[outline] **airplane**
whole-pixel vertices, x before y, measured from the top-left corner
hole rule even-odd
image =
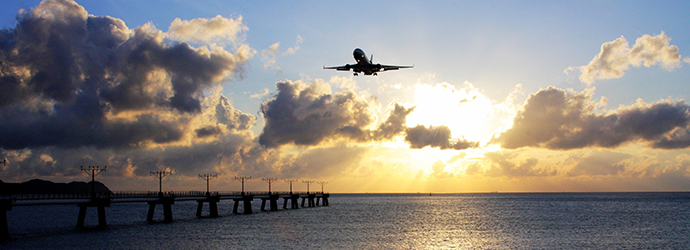
[[[391,70],[397,70],[403,68],[412,68],[415,66],[399,66],[391,65],[373,64],[373,53],[369,61],[365,53],[361,48],[356,48],[353,53],[353,55],[357,63],[358,64],[348,64],[341,66],[325,67],[324,65],[323,69],[335,69],[339,71],[348,71],[351,69],[354,71],[353,75],[358,77],[358,73],[364,73],[364,75],[370,75],[377,76],[377,72],[381,72]]]

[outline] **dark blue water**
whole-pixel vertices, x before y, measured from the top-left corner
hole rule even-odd
[[[146,223],[147,204],[113,204],[107,211],[109,228],[105,230],[77,230],[75,226],[78,210],[75,205],[28,207],[16,207],[8,213],[11,240],[0,244],[1,249],[43,249],[48,248],[75,249],[208,249],[212,248],[233,249],[426,249],[450,248],[471,249],[668,249],[686,249],[690,247],[690,193],[560,193],[556,194],[521,194],[393,195],[331,195],[330,206],[273,212],[257,212],[251,215],[232,215],[232,202],[224,201],[219,204],[221,218],[195,218],[196,202],[179,202],[173,205],[174,223]],[[87,224],[95,225],[97,221],[95,208],[88,212]],[[157,207],[157,219],[162,219],[161,207]],[[259,202],[254,202],[254,210],[258,211]]]

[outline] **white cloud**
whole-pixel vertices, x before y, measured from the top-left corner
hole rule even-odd
[[[182,20],[179,18],[174,19],[170,25],[168,31],[169,36],[173,39],[184,41],[228,44],[240,44],[242,41],[242,33],[247,31],[248,27],[242,23],[242,16],[240,16],[235,19],[227,18],[218,15],[212,19],[198,18],[190,20]]]
[[[671,39],[663,32],[656,36],[651,36],[646,34],[636,40],[635,44],[631,49],[628,41],[622,36],[613,41],[602,44],[600,53],[593,58],[588,65],[577,67],[581,72],[580,81],[590,84],[597,80],[618,78],[622,77],[631,65],[637,67],[643,66],[650,67],[659,64],[667,70],[671,70],[681,66],[681,56],[678,53],[678,47],[669,43]],[[574,69],[572,66],[565,70],[566,74]],[[688,62],[687,58],[682,60]]]

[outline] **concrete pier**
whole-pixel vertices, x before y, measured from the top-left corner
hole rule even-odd
[[[92,198],[91,202],[78,204],[77,205],[79,208],[79,213],[77,223],[77,228],[85,228],[85,225],[84,225],[86,213],[88,207],[96,207],[97,209],[99,223],[97,228],[106,228],[107,226],[106,218],[105,207],[110,207],[110,198]]]
[[[322,202],[322,206],[329,206],[329,200],[328,202],[329,194],[322,194],[321,197]],[[317,200],[317,204],[318,206],[318,202]]]
[[[9,238],[9,232],[7,218],[7,212],[12,210],[12,201],[8,199],[3,199],[1,200],[0,201],[0,241],[8,240]]]
[[[283,209],[287,209],[287,207],[288,201],[291,205],[291,209],[298,209],[299,207],[298,203],[299,197],[299,195],[297,194],[291,194],[287,196],[283,196],[284,201],[283,205]]]
[[[315,207],[315,202],[316,194],[307,194],[301,196],[302,200],[301,206],[304,207],[305,207],[305,200],[309,201],[308,202],[308,207]]]
[[[283,194],[269,193],[242,195],[235,193],[220,194],[216,192],[212,197],[210,192],[203,193],[196,191],[167,193],[135,192],[110,192],[106,195],[97,195],[85,193],[39,194],[16,194],[0,196],[0,242],[10,238],[7,217],[7,212],[17,207],[44,205],[76,205],[80,208],[76,224],[78,228],[85,228],[85,220],[88,207],[96,207],[98,215],[98,228],[107,228],[105,208],[110,207],[111,203],[147,203],[149,207],[147,217],[147,222],[152,222],[157,204],[163,205],[163,222],[173,222],[172,205],[177,201],[197,202],[196,216],[201,217],[204,202],[209,204],[209,217],[219,217],[218,204],[221,200],[232,199],[234,203],[233,213],[239,214],[239,202],[243,203],[243,214],[253,214],[251,202],[255,199],[262,199],[261,210],[266,212],[266,203],[268,203],[271,211],[279,211],[278,200],[283,199],[283,209],[288,209],[288,203],[291,209],[296,209],[300,207],[298,199],[302,198],[302,207],[314,207],[319,205],[328,206],[329,194],[319,193],[311,194],[297,193]]]
[[[278,210],[277,200],[280,198],[279,195],[273,194],[269,194],[269,196],[267,197],[261,197],[262,203],[261,207],[261,211],[266,211],[265,209],[266,201],[268,200],[270,204],[270,211],[278,211]]]
[[[171,204],[172,205],[175,201],[175,197],[171,197],[161,197],[157,200],[155,201],[151,201],[147,202],[149,205],[149,207],[147,219],[148,222],[153,222],[153,217],[155,212],[155,208],[157,204],[162,204],[163,206],[164,218],[163,222],[164,222],[168,223],[173,221]]]
[[[196,215],[197,217],[201,217],[204,202],[208,202],[209,204],[209,217],[213,218],[218,217],[218,211],[217,204],[220,200],[220,196],[207,196],[207,198],[205,199],[197,200],[198,203]]]
[[[242,202],[244,206],[243,205],[244,210],[243,213],[246,214],[252,214],[252,211],[251,202],[254,198],[253,195],[242,195],[242,197],[240,198],[233,198],[234,204],[233,213],[238,214],[238,210],[239,202]]]

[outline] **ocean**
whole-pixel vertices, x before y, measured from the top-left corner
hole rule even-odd
[[[451,249],[690,249],[690,193],[484,193],[476,194],[331,194],[330,206],[265,212],[259,211],[260,201],[253,201],[254,215],[232,215],[232,201],[220,201],[218,218],[199,218],[195,216],[197,202],[177,202],[173,205],[174,223],[146,223],[148,205],[144,203],[113,204],[106,210],[109,228],[80,230],[75,227],[79,208],[75,205],[64,205],[17,207],[7,213],[11,240],[0,243],[0,249]],[[89,208],[86,225],[96,225],[98,221],[95,208]],[[156,207],[156,220],[162,220],[162,206]],[[204,214],[208,214],[208,207],[204,206]]]

